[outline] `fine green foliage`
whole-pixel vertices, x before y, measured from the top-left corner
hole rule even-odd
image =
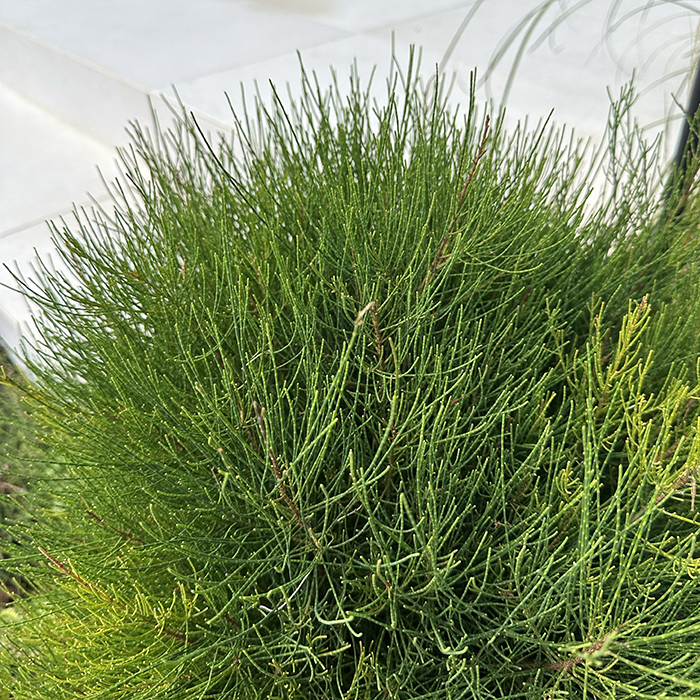
[[[7,495],[18,494],[24,492],[22,476],[24,470],[21,464],[22,455],[26,454],[31,451],[27,437],[30,432],[28,421],[17,393],[6,386],[0,385],[0,494]],[[18,514],[17,507],[9,500],[0,500],[0,523]],[[13,378],[15,375],[3,350],[0,345],[0,378],[6,371]]]
[[[582,156],[573,140],[548,126],[505,134],[500,119],[479,118],[473,104],[460,119],[449,113],[438,91],[426,98],[410,69],[379,107],[354,83],[347,99],[307,82],[297,106],[244,115],[231,140],[212,145],[186,116],[174,132],[134,129],[115,208],[54,232],[69,274],[46,269],[25,291],[43,311],[32,367],[36,380],[18,382],[42,424],[60,477],[41,485],[59,504],[33,508],[33,522],[13,525],[12,565],[39,591],[16,603],[17,620],[1,632],[0,685],[14,700],[103,699],[432,698],[700,698],[700,553],[696,551],[700,446],[698,207],[692,182],[680,183],[665,208],[656,196],[653,155],[626,126],[624,101],[613,113],[608,199],[587,205]]]
[[[27,480],[37,474],[32,466],[42,455],[34,436],[37,427],[22,406],[18,392],[0,384],[0,526],[27,516],[24,504]],[[4,610],[7,603],[17,595],[21,586],[6,573],[0,562],[0,616],[13,617],[13,612]],[[12,379],[18,378],[16,373],[0,345],[0,378],[7,375]],[[0,537],[0,560],[4,558],[4,547],[7,543],[4,528]]]

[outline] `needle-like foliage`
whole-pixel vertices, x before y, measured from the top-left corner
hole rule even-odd
[[[379,106],[354,82],[347,98],[306,81],[300,101],[243,116],[230,141],[213,142],[186,116],[174,132],[135,129],[132,149],[121,153],[126,178],[114,209],[55,232],[66,274],[47,267],[24,291],[43,312],[31,368],[35,378],[19,384],[43,427],[57,477],[35,487],[55,500],[12,528],[12,564],[35,591],[15,603],[16,621],[1,629],[0,685],[12,700],[312,699],[700,698],[700,551],[696,551],[700,444],[698,212],[692,182],[681,183],[666,205],[654,195],[653,158],[614,110],[609,198],[588,204],[582,156],[574,142],[548,126],[505,134],[500,119],[451,116],[438,92],[426,98],[410,69]]]
[[[27,464],[32,461],[38,462],[41,455],[32,434],[36,427],[30,417],[26,415],[17,392],[10,387],[0,385],[0,523],[19,519],[25,516],[23,505],[26,481],[31,472]],[[14,611],[8,610],[6,606],[18,592],[18,587],[2,566],[7,533],[0,532],[0,616],[14,617]],[[15,377],[4,351],[0,345],[0,376],[5,372],[9,372],[11,377]]]

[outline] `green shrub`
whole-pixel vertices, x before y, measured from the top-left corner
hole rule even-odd
[[[624,127],[624,104],[613,115],[619,122],[608,172],[613,193],[599,205],[586,204],[587,177],[577,145],[549,126],[510,135],[469,108],[463,122],[448,112],[438,92],[426,99],[409,69],[401,94],[391,89],[386,107],[375,106],[355,82],[347,100],[306,83],[295,108],[276,107],[240,121],[232,139],[212,147],[187,116],[174,132],[135,130],[114,209],[55,232],[67,274],[44,268],[39,282],[24,289],[43,312],[32,380],[19,383],[43,426],[60,478],[42,485],[61,506],[34,508],[34,522],[13,525],[12,564],[39,592],[16,604],[19,621],[4,628],[0,681],[15,700],[205,698],[613,698],[700,697],[700,599],[696,488],[700,465],[698,213],[692,182],[682,183],[666,206],[655,196],[652,154]]]

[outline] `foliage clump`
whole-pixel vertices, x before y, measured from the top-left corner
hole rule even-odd
[[[38,476],[35,464],[41,461],[42,453],[35,436],[37,426],[24,409],[18,393],[7,386],[0,385],[0,525],[30,517],[26,510],[24,500],[28,479]],[[11,620],[14,616],[14,611],[7,608],[7,604],[15,598],[27,582],[17,580],[3,568],[8,533],[0,529],[0,616]],[[0,378],[5,377],[14,380],[18,375],[11,365],[4,349],[0,345]]]
[[[16,495],[24,493],[24,483],[21,477],[26,470],[21,464],[22,458],[32,452],[32,441],[27,439],[31,432],[30,419],[26,416],[16,392],[12,391],[9,387],[0,385],[0,494],[7,496]],[[0,522],[19,516],[18,506],[10,500],[0,501]],[[15,374],[10,366],[2,346],[0,346],[0,377],[7,372],[14,378]]]
[[[63,477],[43,485],[56,500],[13,527],[12,565],[39,591],[15,603],[19,621],[3,629],[0,683],[15,700],[206,698],[611,698],[700,697],[700,553],[696,551],[700,444],[698,212],[692,182],[680,183],[665,206],[654,194],[653,159],[618,112],[607,200],[588,205],[582,155],[574,141],[547,125],[509,135],[470,106],[462,120],[447,110],[438,90],[426,97],[410,70],[378,106],[354,81],[347,99],[304,81],[302,100],[286,110],[280,102],[242,118],[231,140],[212,145],[187,115],[173,132],[134,130],[133,146],[122,154],[126,181],[115,187],[116,207],[54,232],[68,274],[44,268],[38,284],[25,283],[26,294],[43,310],[29,380],[20,383]]]

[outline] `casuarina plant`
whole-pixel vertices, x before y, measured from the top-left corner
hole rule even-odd
[[[39,268],[37,282],[19,282],[41,313],[27,378],[16,382],[40,422],[54,477],[35,484],[25,499],[30,517],[11,526],[9,564],[29,589],[13,603],[14,618],[1,629],[0,688],[12,700],[122,699],[619,698],[700,698],[700,552],[697,547],[700,434],[698,205],[691,169],[664,200],[652,154],[626,120],[629,94],[612,111],[607,195],[598,202],[587,197],[591,177],[576,141],[546,124],[505,133],[502,116],[480,116],[472,103],[461,117],[448,109],[438,86],[426,96],[412,68],[390,80],[387,97],[379,103],[353,79],[348,95],[323,90],[304,77],[300,100],[242,114],[231,137],[215,141],[184,113],[174,130],[133,128],[133,146],[121,152],[124,178],[114,186],[115,205],[54,231],[63,266]]]

